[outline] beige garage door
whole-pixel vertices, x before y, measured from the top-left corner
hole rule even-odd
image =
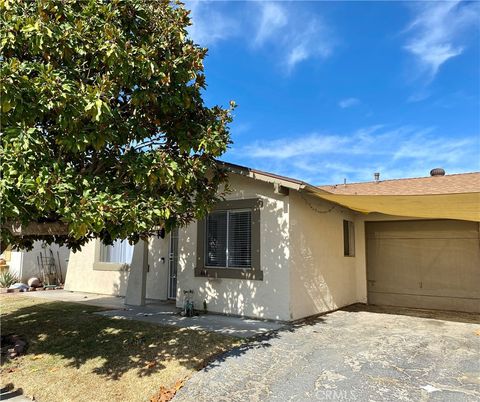
[[[480,248],[479,223],[463,221],[443,220],[419,221],[410,221],[366,222],[367,248],[367,275],[368,299],[370,304],[377,304],[475,312],[480,312]]]

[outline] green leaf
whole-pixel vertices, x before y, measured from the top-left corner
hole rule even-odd
[[[94,117],[94,120],[98,121],[99,120],[102,113],[102,107],[103,103],[101,99],[97,99],[95,102],[96,108],[96,113]]]
[[[2,118],[0,190],[2,194],[2,220],[19,219],[24,222],[55,219],[68,225],[71,231],[68,235],[57,239],[76,251],[90,238],[128,238],[134,242],[141,236],[155,235],[160,220],[168,227],[187,224],[219,199],[218,191],[225,178],[215,162],[229,144],[230,109],[206,106],[203,99],[206,83],[203,68],[206,51],[192,43],[187,34],[189,23],[187,12],[182,4],[174,2],[131,0],[114,1],[90,0],[81,6],[75,1],[42,0],[38,1],[8,1],[2,9],[2,74],[0,107]],[[44,233],[24,238],[14,238],[2,231],[2,240],[13,245],[30,244],[36,239],[44,239]]]
[[[2,100],[1,106],[1,110],[3,113],[7,113],[8,112],[13,108],[13,104],[12,104],[7,100]]]

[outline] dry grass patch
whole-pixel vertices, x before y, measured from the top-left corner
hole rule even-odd
[[[212,356],[239,344],[240,340],[217,334],[126,320],[117,320],[93,314],[103,308],[72,303],[54,302],[15,295],[1,295],[0,299],[1,311],[1,331],[3,335],[11,333],[23,336],[29,343],[27,354],[13,360],[4,359],[0,371],[2,387],[9,383],[24,390],[25,395],[32,396],[41,401],[146,401],[162,387],[172,388],[177,381],[187,377]]]

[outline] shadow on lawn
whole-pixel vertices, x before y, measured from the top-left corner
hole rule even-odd
[[[194,369],[204,365],[204,360],[213,355],[218,354],[232,347],[234,340],[217,334],[156,325],[128,320],[118,320],[91,314],[92,312],[102,310],[97,307],[61,302],[48,302],[18,308],[14,311],[2,314],[2,334],[14,333],[25,337],[29,344],[28,355],[39,355],[43,354],[67,360],[62,362],[63,366],[79,368],[93,359],[99,359],[93,373],[112,379],[118,379],[127,372],[136,370],[139,377],[151,375],[164,369],[167,362],[176,361],[187,368]],[[8,362],[8,358],[2,356],[2,365]]]
[[[166,368],[165,364],[172,360],[189,369],[209,369],[220,364],[230,357],[237,357],[253,349],[270,347],[272,340],[280,337],[282,333],[294,331],[301,326],[322,323],[324,318],[318,317],[286,326],[279,330],[256,336],[246,340],[239,346],[239,340],[210,332],[191,330],[170,326],[161,326],[138,321],[114,319],[91,313],[103,310],[99,307],[63,302],[49,302],[20,307],[2,315],[2,334],[13,333],[23,336],[29,343],[28,356],[45,355],[65,359],[61,364],[67,367],[79,368],[95,358],[99,360],[92,372],[110,379],[116,380],[129,371],[135,370],[138,377],[149,376]],[[2,365],[8,362],[8,358],[2,357]]]

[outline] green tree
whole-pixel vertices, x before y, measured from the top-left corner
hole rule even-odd
[[[225,152],[230,141],[228,128],[233,103],[227,108],[205,106],[201,93],[206,89],[203,62],[207,50],[193,43],[186,30],[190,23],[189,12],[180,2],[165,0],[0,0],[1,26],[1,156],[2,243],[29,247],[35,239],[60,242],[77,251],[89,239],[96,237],[108,243],[118,238],[127,238],[132,242],[188,222],[204,214],[218,198],[219,187],[225,180],[225,174],[215,160]],[[63,229],[52,234],[31,223],[55,222]],[[7,228],[18,223],[33,229],[15,238]]]

